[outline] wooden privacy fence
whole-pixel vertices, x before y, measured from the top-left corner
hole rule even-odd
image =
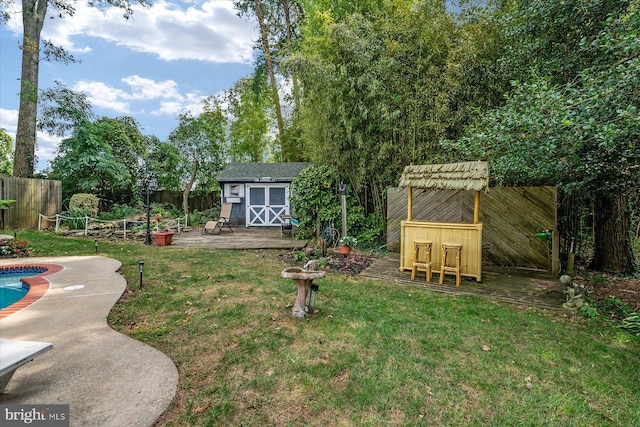
[[[483,225],[483,263],[552,270],[552,262],[550,241],[535,236],[546,230],[554,232],[556,228],[557,204],[557,193],[555,187],[529,187],[503,188],[495,187],[482,194],[479,220]],[[413,219],[447,222],[472,222],[474,211],[474,193],[469,191],[435,190],[424,191],[413,189]],[[400,245],[401,221],[407,219],[407,188],[390,188],[387,197],[387,245],[390,251],[399,251]]]
[[[189,205],[190,211],[196,210],[201,211],[220,206],[220,192],[213,192],[205,195],[190,195],[189,200]],[[172,205],[179,209],[181,209],[183,205],[183,192],[162,191],[152,193],[150,197],[151,202]]]
[[[14,226],[23,229],[34,229],[38,227],[39,214],[50,215],[54,215],[62,210],[62,200],[61,181],[0,176],[0,198],[4,200],[8,199],[17,201],[12,204],[13,208],[9,209],[1,210],[1,225],[2,230],[11,230]]]

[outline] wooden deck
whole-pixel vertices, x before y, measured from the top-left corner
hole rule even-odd
[[[204,248],[237,250],[248,249],[291,249],[302,248],[307,244],[306,240],[293,239],[290,235],[282,235],[280,231],[280,227],[254,227],[234,226],[232,233],[226,228],[217,234],[202,234],[202,228],[197,228],[191,231],[174,235],[172,241],[171,247],[185,247]]]
[[[390,253],[376,260],[374,264],[360,274],[360,277],[388,282],[420,287],[434,291],[462,295],[472,295],[485,297],[492,300],[527,306],[533,306],[548,309],[561,309],[565,299],[563,292],[564,287],[558,280],[551,278],[547,272],[536,270],[489,266],[483,266],[483,280],[481,284],[471,279],[463,280],[459,287],[455,287],[455,277],[447,275],[442,286],[438,284],[439,274],[434,274],[431,282],[426,282],[424,273],[419,272],[414,281],[410,279],[411,275],[410,271],[399,271],[400,259],[398,253]]]

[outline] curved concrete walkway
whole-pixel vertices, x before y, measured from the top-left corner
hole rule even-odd
[[[70,404],[70,426],[151,426],[168,406],[176,393],[178,378],[177,369],[170,359],[158,350],[116,332],[107,325],[106,317],[126,288],[126,281],[117,272],[121,265],[119,261],[104,257],[85,257],[25,258],[0,261],[0,265],[23,264],[59,264],[65,268],[61,271],[45,277],[52,285],[42,298],[23,310],[0,320],[0,338],[51,342],[53,349],[18,369],[4,393],[0,394],[0,404]],[[82,289],[66,291],[64,287],[82,284]]]

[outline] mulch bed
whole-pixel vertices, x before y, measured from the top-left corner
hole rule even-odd
[[[574,278],[574,280],[583,285],[588,297],[596,301],[604,301],[609,299],[614,296],[628,304],[631,309],[636,312],[640,312],[640,279],[627,277],[623,277],[610,274],[583,270],[578,272]]]
[[[329,264],[324,268],[334,271],[338,273],[342,273],[353,276],[357,275],[374,263],[374,258],[369,257],[359,254],[353,252],[347,256],[335,252],[329,251],[325,258]],[[278,255],[280,259],[288,263],[294,263],[302,265],[307,261],[296,261],[294,252],[289,252]]]

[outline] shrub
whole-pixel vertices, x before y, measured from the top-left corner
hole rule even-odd
[[[69,205],[69,211],[77,212],[78,211],[83,212],[83,216],[89,216],[95,218],[98,216],[99,198],[95,195],[83,193],[79,193],[72,196]]]

